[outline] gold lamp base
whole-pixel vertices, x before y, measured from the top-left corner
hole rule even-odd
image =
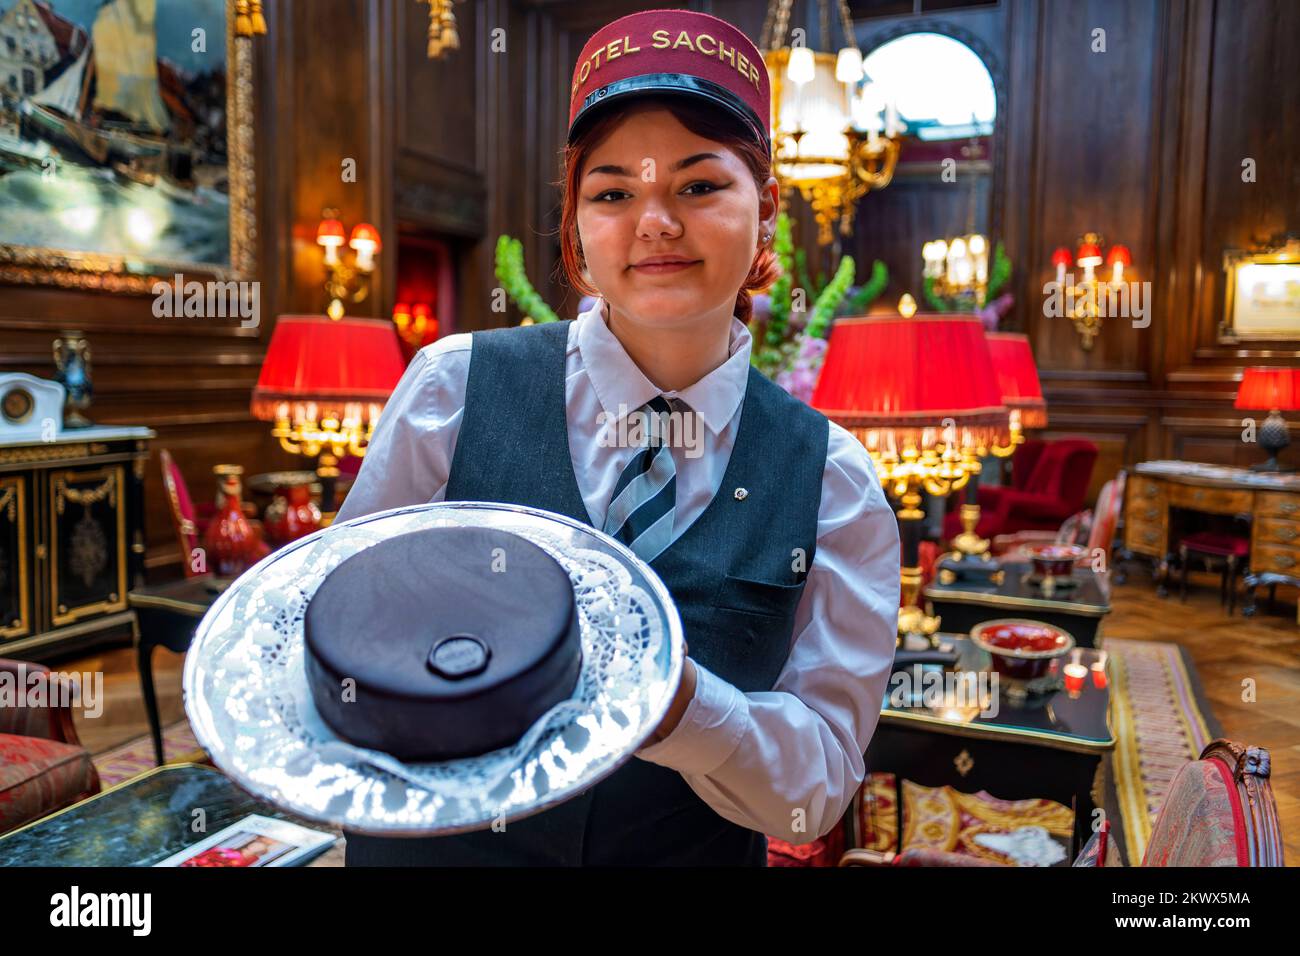
[[[908,650],[917,650],[937,646],[936,634],[940,624],[940,618],[926,613],[917,603],[922,585],[922,573],[920,567],[903,567],[901,571],[901,589],[904,602],[898,613],[896,647]]]
[[[952,539],[954,550],[951,555],[955,558],[982,558],[990,560],[990,540],[979,537],[975,532],[981,513],[979,504],[961,504],[960,515],[963,527],[963,531]]]

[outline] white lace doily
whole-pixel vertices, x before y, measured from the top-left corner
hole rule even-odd
[[[184,678],[185,709],[197,737],[218,767],[251,793],[301,817],[367,833],[386,835],[432,835],[476,829],[529,815],[564,800],[607,776],[644,742],[665,714],[683,664],[681,625],[663,582],[625,547],[584,524],[538,509],[476,502],[452,502],[395,509],[332,526],[272,554],[235,581],[202,619],[186,660]],[[575,692],[541,717],[516,745],[479,756],[436,763],[405,763],[389,755],[353,746],[337,736],[316,712],[305,676],[303,626],[306,606],[327,573],[349,556],[395,535],[445,525],[489,527],[522,535],[554,556],[571,576],[579,614],[583,661]],[[411,568],[410,574],[427,574],[437,569]]]

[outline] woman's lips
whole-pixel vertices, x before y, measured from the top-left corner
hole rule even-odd
[[[644,274],[653,275],[674,273],[698,265],[700,260],[686,262],[674,262],[632,265],[633,269]]]

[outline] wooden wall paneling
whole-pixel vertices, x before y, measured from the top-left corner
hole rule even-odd
[[[1257,247],[1285,234],[1300,235],[1300,141],[1293,124],[1278,120],[1300,109],[1300,84],[1296,80],[1294,49],[1300,34],[1300,9],[1293,3],[1270,0],[1238,5],[1192,0],[1190,5],[1191,35],[1188,55],[1196,85],[1187,107],[1192,109],[1188,142],[1187,182],[1193,193],[1182,207],[1186,234],[1179,254],[1196,281],[1170,379],[1177,386],[1221,380],[1220,370],[1252,364],[1286,364],[1300,360],[1300,344],[1290,341],[1221,344],[1218,334],[1223,315],[1225,279],[1221,263],[1225,249]],[[1255,160],[1255,182],[1243,180],[1243,160]]]
[[[928,310],[921,291],[921,243],[932,238],[965,232],[972,187],[970,176],[982,177],[975,185],[976,227],[996,242],[1003,236],[1009,131],[1014,117],[1007,79],[1009,70],[1007,14],[1002,5],[932,14],[872,18],[855,22],[855,34],[864,56],[899,36],[919,32],[935,32],[950,36],[969,46],[982,59],[992,75],[997,99],[997,114],[990,149],[991,163],[961,161],[962,140],[951,142],[952,156],[958,160],[956,182],[943,182],[941,165],[898,171],[886,189],[868,194],[859,201],[853,239],[845,245],[855,256],[860,279],[866,280],[872,260],[881,259],[890,269],[890,282],[875,307],[877,311],[893,311],[904,291],[913,295],[922,311]]]
[[[992,157],[996,170],[1000,169],[1000,179],[1005,185],[1000,195],[1003,208],[1001,216],[1003,245],[1014,268],[1010,288],[1016,299],[1014,307],[1002,324],[1003,328],[1026,332],[1036,327],[1029,313],[1042,313],[1041,282],[1035,289],[1034,251],[1043,244],[1038,216],[1039,192],[1034,184],[1040,127],[1036,105],[1040,101],[1042,82],[1041,31],[1042,3],[1021,1],[1004,3],[999,9],[1004,11],[1005,48],[1007,56],[1007,110],[997,121],[1006,123],[1004,156]],[[1037,351],[1037,341],[1030,339]]]
[[[295,277],[286,311],[321,313],[325,307],[324,265],[314,234],[324,208],[336,208],[347,230],[367,220],[383,230],[382,205],[376,198],[385,187],[383,159],[377,153],[370,117],[374,104],[382,104],[371,74],[371,37],[378,24],[374,8],[378,0],[315,0],[290,6],[295,21],[287,63],[292,73],[293,118],[287,135],[276,142],[291,153],[291,164],[285,171],[295,201],[291,210]],[[376,304],[373,294],[365,302],[348,307],[352,315],[373,315]],[[356,181],[344,181],[344,161],[355,160]],[[376,262],[380,277],[388,270],[383,250]]]
[[[1043,313],[1043,285],[1055,276],[1049,259],[1055,246],[1074,247],[1079,236],[1092,229],[1102,233],[1108,244],[1123,243],[1133,252],[1135,277],[1149,280],[1155,256],[1154,210],[1157,169],[1159,58],[1153,55],[1162,26],[1163,1],[1090,0],[1082,3],[1048,2],[1040,26],[1042,84],[1036,110],[1040,130],[1036,139],[1035,200],[1039,237],[1024,264],[1031,284],[1026,303],[1040,367],[1087,372],[1102,370],[1147,370],[1151,335],[1122,318],[1107,318],[1091,352],[1084,351],[1072,323],[1064,317],[1048,318]],[[1090,52],[1095,28],[1106,30],[1106,53]]]

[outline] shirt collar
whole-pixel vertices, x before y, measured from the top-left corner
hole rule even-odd
[[[728,346],[729,356],[722,364],[685,389],[661,392],[644,374],[626,352],[605,321],[605,300],[599,297],[593,306],[577,318],[577,342],[585,369],[604,411],[614,421],[620,414],[620,404],[624,413],[635,411],[656,395],[663,394],[667,399],[677,398],[686,403],[715,435],[721,432],[734,416],[744,396],[748,379],[752,338],[745,324],[733,316]]]

